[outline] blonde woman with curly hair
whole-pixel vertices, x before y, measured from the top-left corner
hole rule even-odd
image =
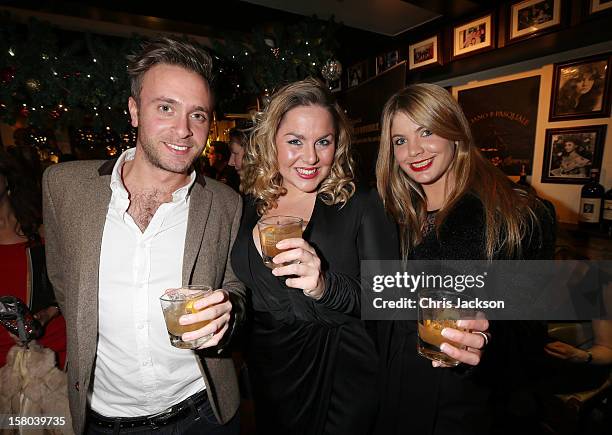
[[[324,85],[312,78],[284,86],[274,96],[255,126],[245,153],[241,188],[246,195],[242,222],[232,253],[233,268],[252,293],[253,324],[250,333],[247,359],[254,392],[257,426],[261,434],[365,434],[371,430],[377,407],[377,353],[373,342],[360,318],[360,260],[396,258],[399,251],[394,225],[387,217],[376,192],[357,188],[353,180],[353,161],[350,150],[350,131],[344,114]],[[261,255],[257,224],[260,219],[274,215],[297,216],[306,222],[302,238],[287,239],[276,245],[282,252],[272,259],[278,267],[271,270],[265,266]]]
[[[387,101],[382,114],[381,140],[376,170],[378,190],[386,208],[399,225],[403,258],[410,260],[487,260],[552,258],[554,243],[554,218],[540,200],[521,189],[484,158],[474,144],[468,122],[457,101],[443,88],[430,84],[414,84],[398,92]],[[409,421],[412,432],[420,434],[484,434],[490,432],[494,388],[510,380],[527,357],[530,347],[529,339],[539,336],[543,339],[545,331],[541,324],[526,322],[489,322],[485,319],[464,321],[465,332],[446,327],[441,333],[445,338],[464,345],[464,350],[443,342],[441,350],[464,364],[457,368],[437,370],[416,352],[416,322],[379,322],[378,329],[384,377],[382,401],[378,432],[387,435],[405,433]],[[506,372],[492,361],[501,361],[514,370]],[[533,347],[542,351],[542,343]],[[517,355],[523,360],[512,362]]]

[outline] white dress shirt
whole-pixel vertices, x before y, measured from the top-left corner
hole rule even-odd
[[[189,206],[189,191],[195,180],[195,172],[191,173],[191,183],[173,192],[171,203],[161,204],[145,231],[141,231],[127,211],[130,201],[121,177],[123,162],[134,158],[135,148],[124,152],[115,165],[111,177],[112,195],[105,222],[101,248],[99,274],[99,333],[93,385],[90,395],[90,407],[100,414],[111,417],[135,417],[157,413],[206,388],[194,351],[175,348],[170,344],[159,299],[166,289],[181,287],[183,258]]]

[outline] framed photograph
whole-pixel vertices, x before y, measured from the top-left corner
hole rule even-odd
[[[601,169],[601,163],[607,125],[592,125],[582,127],[551,129],[546,129],[544,156],[541,181],[545,183],[580,184],[585,184],[590,179],[590,172],[592,168]]]
[[[511,41],[541,34],[545,31],[550,31],[561,25],[561,0],[525,0],[514,3],[510,7],[510,11],[509,40]]]
[[[341,80],[339,77],[338,79],[330,81],[327,82],[327,85],[331,92],[333,93],[341,91]]]
[[[483,51],[494,48],[494,44],[493,13],[482,17],[459,26],[453,28],[453,49],[452,51],[453,59],[477,52]]]
[[[554,65],[550,112],[549,121],[606,117],[610,114],[610,98],[611,54],[605,54]]]
[[[440,39],[438,35],[437,35],[413,44],[409,45],[409,59],[408,66],[410,70],[433,64],[438,65],[442,64],[441,58]]]
[[[612,8],[612,0],[590,0],[590,7],[589,11],[591,14],[603,11]]]
[[[399,61],[398,49],[381,54],[376,57],[376,75],[377,75],[383,72],[397,64]]]
[[[347,87],[350,88],[358,85],[367,79],[367,61],[361,61],[347,68],[347,72],[348,78],[347,83]]]

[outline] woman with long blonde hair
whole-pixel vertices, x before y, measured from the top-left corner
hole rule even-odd
[[[257,428],[263,434],[370,434],[377,410],[377,379],[378,357],[373,341],[360,318],[360,261],[370,259],[398,258],[399,248],[394,225],[387,217],[376,191],[360,189],[353,181],[353,162],[350,149],[350,130],[344,114],[324,85],[311,78],[285,86],[278,91],[257,121],[245,151],[241,189],[246,195],[242,222],[232,253],[232,266],[237,275],[252,292],[252,326],[249,331],[247,360],[254,393]],[[274,269],[266,268],[261,254],[257,221],[275,215],[299,217],[306,223],[302,236],[281,241],[276,246],[281,252],[273,258]]]
[[[483,260],[552,258],[554,243],[554,218],[546,207],[534,196],[521,189],[484,158],[474,144],[468,122],[459,105],[445,89],[431,84],[414,84],[398,92],[387,101],[382,114],[381,140],[376,170],[378,191],[388,212],[394,217],[399,227],[403,258],[417,260]],[[381,434],[402,433],[401,422],[408,408],[417,425],[412,427],[418,434],[471,434],[488,433],[491,414],[491,385],[500,372],[488,373],[489,379],[484,376],[496,352],[505,346],[520,354],[520,339],[513,332],[533,330],[543,333],[539,325],[526,323],[522,325],[482,320],[480,325],[467,325],[468,333],[445,327],[442,335],[449,340],[462,342],[467,348],[460,350],[445,342],[440,350],[463,363],[462,367],[476,366],[470,376],[460,375],[457,369],[434,370],[429,362],[416,354],[416,322],[382,322],[379,326],[383,372],[386,376],[380,418]],[[483,354],[489,339],[493,342]]]

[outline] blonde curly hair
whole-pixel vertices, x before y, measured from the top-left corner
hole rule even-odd
[[[302,106],[320,106],[328,110],[334,120],[336,149],[334,159],[329,176],[318,187],[317,193],[327,205],[346,203],[355,192],[354,175],[354,163],[351,153],[350,144],[351,130],[346,116],[324,84],[313,78],[307,79],[289,84],[283,87],[274,94],[269,104],[263,112],[257,115],[245,151],[243,162],[243,176],[241,182],[241,191],[256,198],[258,215],[263,215],[269,210],[276,207],[278,198],[286,194],[287,190],[282,185],[283,180],[279,171],[275,138],[279,127],[285,114],[294,108]]]

